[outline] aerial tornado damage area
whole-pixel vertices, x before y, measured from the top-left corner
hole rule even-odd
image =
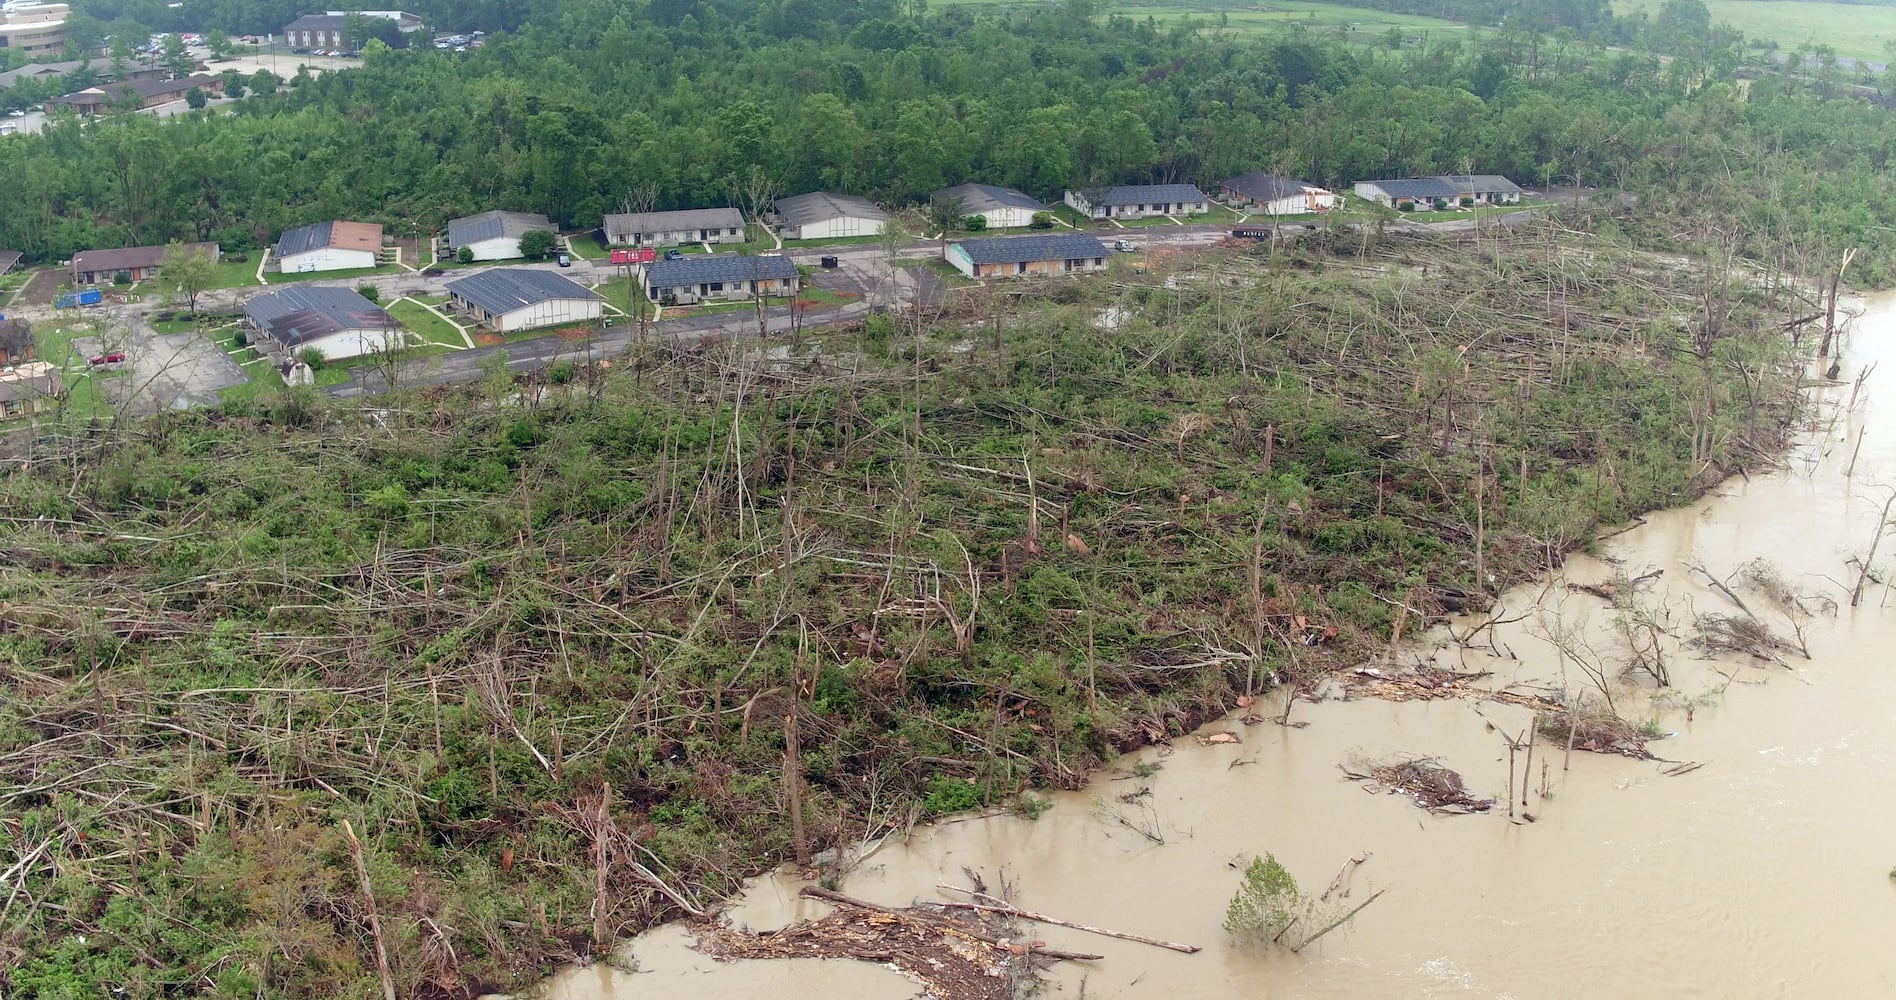
[[[1799,2],[1814,48],[1784,49],[1759,5],[1488,2],[1305,9],[562,0],[344,12],[249,0],[208,8],[130,0],[0,3],[0,990],[7,998],[941,997],[1560,996],[1584,982],[1610,995],[1873,995],[1891,980],[1896,802],[1868,795],[1896,750],[1888,611],[1896,442],[1878,423],[1895,324],[1896,201],[1875,173],[1893,134],[1877,9]]]

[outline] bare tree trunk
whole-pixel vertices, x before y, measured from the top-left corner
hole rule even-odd
[[[809,851],[802,811],[802,778],[797,714],[794,709],[785,717],[786,735],[783,781],[792,827],[793,847],[798,864],[806,867],[809,863]]]
[[[1896,492],[1892,492],[1890,498],[1886,500],[1880,511],[1876,529],[1869,552],[1860,565],[1858,579],[1851,593],[1850,605],[1853,609],[1858,606],[1876,553],[1888,524],[1892,504],[1896,504]]]
[[[609,948],[609,902],[607,894],[610,820],[609,805],[611,794],[611,784],[604,784],[601,789],[593,832],[595,864],[595,893],[593,919],[593,948],[595,953],[602,954]]]
[[[361,844],[348,821],[344,819],[343,826],[356,872],[363,901],[373,940],[378,971],[382,983],[385,1000],[396,1000],[397,994],[384,937],[375,903],[370,879]]]

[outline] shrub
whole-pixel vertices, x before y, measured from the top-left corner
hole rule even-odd
[[[1473,196],[1463,196],[1460,200],[1460,205],[1465,208],[1473,207],[1475,203]]]
[[[313,347],[306,347],[298,353],[298,357],[314,371],[322,369],[326,364],[326,359],[320,349]]]
[[[548,368],[547,373],[547,379],[551,384],[562,385],[571,381],[576,372],[576,364],[568,359],[559,361]]]
[[[1053,227],[1054,223],[1052,212],[1035,212],[1030,223],[1030,228],[1037,229],[1048,229]]]
[[[461,264],[470,264],[474,263],[474,257],[473,252],[470,247],[462,246],[456,254],[456,261]]]
[[[985,232],[989,226],[985,217],[980,215],[970,215],[963,220],[962,229],[967,232],[972,233]]]
[[[1402,212],[1413,212],[1415,209],[1415,203],[1411,202],[1404,202],[1399,204],[1398,210]]]
[[[372,284],[365,283],[358,286],[356,290],[362,297],[373,303],[379,302],[380,293],[378,288]]]
[[[113,277],[113,284],[121,286],[132,284],[132,274],[128,271],[117,271]]]
[[[973,782],[966,779],[938,775],[929,782],[928,792],[923,804],[924,812],[928,815],[940,815],[970,810],[980,804],[980,791]]]
[[[1253,859],[1243,875],[1239,888],[1229,902],[1223,927],[1233,936],[1253,940],[1273,940],[1280,936],[1305,909],[1305,899],[1293,876],[1268,852],[1262,857]]]

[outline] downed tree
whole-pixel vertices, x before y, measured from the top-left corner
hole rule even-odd
[[[1201,951],[1199,946],[1176,943],[1129,933],[1110,930],[1071,922],[1021,909],[1003,900],[978,891],[938,883],[939,890],[966,895],[977,901],[973,903],[949,902],[940,905],[952,909],[965,909],[991,913],[1078,930],[1098,935],[1145,944],[1189,954]]]
[[[993,907],[955,909],[941,904],[920,903],[906,908],[882,906],[815,886],[805,886],[800,895],[833,903],[837,909],[819,920],[801,922],[776,931],[753,932],[723,924],[701,924],[694,928],[701,952],[718,959],[848,958],[891,966],[921,985],[937,1000],[1012,1000],[1018,987],[1056,960],[1095,961],[1103,956],[1053,949],[1024,935]]]

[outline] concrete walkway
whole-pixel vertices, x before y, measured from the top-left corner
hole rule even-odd
[[[456,330],[465,344],[465,349],[472,349],[477,346],[469,335],[467,329],[434,306],[413,297],[404,295],[394,301],[399,302],[410,302],[447,323]]]

